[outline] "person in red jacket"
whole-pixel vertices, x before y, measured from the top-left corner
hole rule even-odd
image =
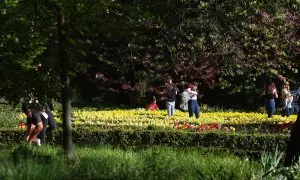
[[[158,105],[156,103],[156,98],[154,97],[152,102],[146,106],[146,110],[159,110]]]

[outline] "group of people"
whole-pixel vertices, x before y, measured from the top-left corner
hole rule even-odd
[[[45,106],[40,106],[37,108],[32,108],[27,106],[26,103],[22,103],[22,109],[23,113],[25,113],[27,117],[27,121],[26,123],[27,127],[25,135],[25,142],[31,145],[34,141],[39,146],[46,143],[45,142],[46,134],[50,136],[52,132],[56,127],[56,123],[52,114],[51,111],[52,110],[48,104],[43,105]]]
[[[194,82],[186,85],[185,90],[182,92],[181,97],[181,102],[180,106],[181,110],[189,112],[189,116],[190,118],[194,116],[194,113],[197,120],[200,116],[200,108],[198,102],[198,97],[201,97],[198,92],[198,86],[196,82]],[[175,84],[173,83],[171,78],[167,78],[165,82],[165,88],[163,93],[162,94],[162,99],[166,101],[166,107],[168,116],[174,116],[175,112],[175,104],[177,93],[178,92]],[[159,110],[159,109],[156,103],[156,99],[154,95],[153,98],[152,102],[146,105],[146,109],[149,110]]]
[[[282,88],[280,93],[278,92],[274,82],[270,82],[266,87],[263,93],[266,99],[266,106],[268,117],[269,118],[271,118],[275,112],[276,111],[276,107],[280,107],[281,105],[282,111],[281,113],[283,117],[285,116],[289,117],[291,114],[298,113],[299,109],[298,100],[299,100],[300,92],[300,87],[299,89],[294,91],[290,91],[290,87],[288,82],[286,81],[285,81]]]

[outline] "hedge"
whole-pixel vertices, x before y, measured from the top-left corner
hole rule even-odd
[[[272,134],[245,134],[231,133],[209,132],[201,132],[197,133],[193,132],[186,132],[147,130],[137,130],[133,131],[119,130],[99,130],[77,129],[73,129],[73,142],[76,144],[93,146],[94,145],[115,145],[123,147],[131,146],[160,145],[179,147],[213,147],[254,151],[269,151],[274,150],[277,145],[279,150],[284,151],[286,147],[289,137],[288,135]],[[20,130],[0,130],[0,144],[10,144],[21,143],[23,140],[24,131]],[[62,129],[57,129],[54,135],[56,144],[62,144]]]

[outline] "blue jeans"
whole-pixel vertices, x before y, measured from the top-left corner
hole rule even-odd
[[[175,110],[175,101],[172,102],[168,101],[167,100],[166,104],[168,116],[174,116]]]
[[[190,100],[189,99],[188,104],[189,117],[193,117],[194,112],[197,120],[200,116],[200,110],[197,100]]]
[[[267,112],[268,116],[268,118],[271,118],[275,112],[275,100],[273,99],[268,99],[266,103]]]

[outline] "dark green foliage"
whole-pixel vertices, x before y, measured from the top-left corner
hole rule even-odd
[[[115,104],[123,104],[140,105],[140,85],[154,86],[157,92],[161,90],[162,81],[165,75],[172,75],[176,83],[180,86],[188,81],[196,81],[201,83],[200,89],[205,95],[202,100],[206,103],[225,105],[235,107],[256,108],[262,105],[262,101],[258,98],[267,80],[282,75],[286,76],[292,85],[297,85],[299,64],[297,60],[299,56],[299,3],[295,0],[284,1],[278,0],[272,2],[249,0],[245,1],[233,0],[217,1],[213,0],[175,1],[164,0],[142,1],[112,1],[108,0],[87,2],[82,0],[71,3],[67,0],[59,1],[52,0],[46,1],[3,1],[0,5],[0,33],[0,78],[1,82],[0,89],[1,95],[12,102],[18,102],[20,97],[26,96],[31,92],[42,101],[52,98],[57,98],[60,87],[59,76],[61,69],[59,58],[65,59],[64,64],[69,69],[68,74],[71,78],[71,85],[77,89],[72,92],[78,102],[95,100]],[[63,57],[58,55],[58,50],[57,19],[55,10],[58,4],[64,9],[65,17],[65,48]]]
[[[74,144],[78,144],[94,146],[97,145],[111,145],[123,147],[157,145],[163,145],[175,147],[214,147],[232,149],[239,149],[249,151],[273,151],[278,146],[279,151],[285,151],[288,139],[288,135],[270,135],[242,134],[220,133],[213,132],[203,133],[178,132],[170,131],[147,131],[149,130],[141,131],[125,131],[115,130],[111,131],[99,130],[82,130],[78,129],[73,131]],[[23,132],[14,130],[2,130],[0,133],[0,143],[6,144],[19,143],[23,141]],[[55,133],[55,144],[62,144],[62,132],[58,129]]]

